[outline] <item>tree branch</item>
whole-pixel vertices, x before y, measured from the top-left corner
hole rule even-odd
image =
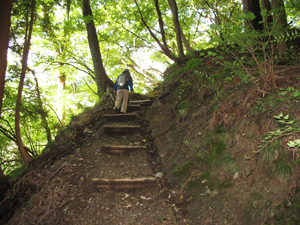
[[[0,166],[6,163],[17,162],[24,162],[21,160],[7,160],[2,162],[1,161]]]
[[[152,31],[144,19],[141,11],[136,0],[134,0],[138,9],[141,19],[141,20],[149,32],[152,37],[157,43],[160,47],[162,51],[163,51],[165,55],[169,57],[169,58],[175,62],[179,62],[179,59],[173,56],[171,52],[168,48],[166,48],[162,45],[158,39]]]
[[[60,64],[67,65],[68,65],[74,68],[87,74],[94,80],[95,80],[95,77],[93,75],[86,71],[75,66],[70,63],[64,62],[55,61],[50,64],[58,64],[62,65]],[[81,65],[83,64],[78,63]],[[83,66],[85,66],[84,64]]]

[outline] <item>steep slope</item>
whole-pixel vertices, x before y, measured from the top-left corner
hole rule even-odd
[[[183,66],[175,66],[166,73],[165,81],[161,86],[161,95],[148,111],[148,117],[157,152],[157,161],[161,162],[166,177],[172,181],[176,190],[181,190],[186,199],[191,199],[186,217],[193,224],[261,224],[270,223],[283,224],[287,221],[292,221],[288,224],[295,224],[299,221],[297,196],[299,184],[299,155],[297,147],[293,148],[287,145],[287,141],[299,139],[300,99],[299,84],[299,67],[282,67],[278,69],[276,84],[278,88],[270,89],[265,94],[255,86],[250,85],[237,78],[224,82],[227,74],[220,75],[216,65],[200,63],[189,70]],[[290,217],[292,205],[295,219]],[[283,119],[287,114],[289,119]],[[280,118],[273,118],[281,114]],[[261,141],[265,141],[260,148]]]

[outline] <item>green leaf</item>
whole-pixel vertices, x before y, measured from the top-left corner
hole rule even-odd
[[[300,139],[298,139],[294,141],[289,141],[287,144],[288,146],[292,148],[296,147],[300,147]]]
[[[283,117],[283,119],[288,120],[289,119],[289,115],[287,113],[287,115]]]
[[[293,121],[288,121],[285,123],[289,124],[293,124],[295,122]]]
[[[280,119],[284,116],[281,112],[280,115],[276,116],[273,117],[276,119]]]

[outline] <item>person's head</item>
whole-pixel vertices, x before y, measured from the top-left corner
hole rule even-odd
[[[128,73],[129,75],[129,69],[125,68],[127,69],[124,69],[124,73]]]

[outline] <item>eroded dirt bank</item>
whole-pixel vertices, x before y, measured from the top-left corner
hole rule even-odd
[[[270,131],[286,129],[273,117],[280,114],[287,115],[297,124],[300,118],[299,97],[294,92],[298,93],[299,85],[298,72],[291,70],[281,75],[277,90],[272,90],[269,95],[265,95],[256,88],[242,85],[239,80],[223,84],[221,94],[204,86],[205,79],[195,78],[195,74],[185,74],[178,70],[171,80],[162,87],[160,97],[151,107],[148,112],[148,117],[158,155],[167,178],[172,181],[175,189],[179,190],[183,188],[183,194],[186,199],[191,199],[186,217],[194,224],[285,224],[288,220],[289,224],[296,224],[300,221],[298,217],[292,219],[291,215],[299,213],[297,195],[299,187],[299,170],[297,149],[289,148],[286,144],[288,140],[294,140],[298,138],[297,131],[280,142],[276,142],[276,138],[272,139],[271,144],[260,151],[258,147]],[[289,93],[288,89],[292,83],[294,86]]]

